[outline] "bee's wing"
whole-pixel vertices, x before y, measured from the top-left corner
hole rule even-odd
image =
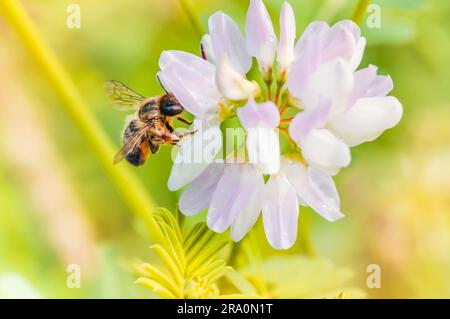
[[[135,92],[124,84],[118,81],[112,80],[104,83],[104,90],[107,96],[113,105],[120,110],[128,111],[129,110],[134,110],[138,109],[141,103],[145,98],[141,95]]]
[[[146,133],[147,135],[148,127],[147,125],[143,127],[138,131],[132,137],[126,141],[114,158],[113,163],[116,164],[122,160],[130,154],[142,141],[142,138]]]
[[[153,142],[151,138],[149,139],[149,143],[150,149],[152,154],[156,154],[158,152],[159,148],[160,147],[158,143]]]

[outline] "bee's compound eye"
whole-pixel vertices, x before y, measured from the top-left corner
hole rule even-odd
[[[171,99],[163,99],[161,102],[161,111],[164,115],[169,116],[174,116],[179,114],[182,113],[183,109],[183,108],[179,103],[174,101]]]

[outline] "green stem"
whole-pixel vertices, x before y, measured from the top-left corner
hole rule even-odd
[[[371,1],[372,0],[359,0],[354,12],[352,19],[356,24],[361,25],[362,22],[365,15],[367,11],[367,7],[368,7]]]
[[[239,242],[234,242],[232,243],[232,247],[228,260],[228,264],[233,267],[235,266],[237,257],[240,250],[241,250],[242,240]]]
[[[187,17],[198,37],[200,38],[204,35],[204,31],[200,22],[197,15],[196,14],[188,0],[179,0],[181,6]]]
[[[146,222],[153,238],[159,241],[161,237],[160,229],[152,214],[156,207],[155,203],[146,193],[142,184],[127,166],[121,165],[113,166],[112,161],[115,148],[112,143],[90,111],[90,109],[66,71],[48,45],[41,36],[19,0],[0,0],[0,7],[12,28],[16,31],[31,55],[63,102],[66,111],[80,130],[93,150],[106,173],[110,178],[132,212]]]

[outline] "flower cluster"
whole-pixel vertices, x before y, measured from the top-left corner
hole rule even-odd
[[[236,163],[226,156],[220,163],[216,161],[222,147],[221,143],[210,149],[208,158],[195,163],[182,159],[198,152],[197,146],[211,138],[211,134],[194,134],[182,140],[168,183],[169,189],[176,190],[188,185],[181,194],[179,208],[185,215],[192,215],[208,208],[207,221],[208,227],[217,232],[223,232],[230,227],[232,240],[240,241],[255,223],[261,211],[267,239],[274,248],[287,249],[296,242],[299,206],[309,206],[327,220],[334,221],[343,217],[340,208],[340,201],[332,176],[351,162],[350,147],[376,139],[384,131],[396,125],[402,116],[402,106],[395,97],[387,96],[394,86],[390,77],[379,75],[375,66],[357,70],[362,58],[366,42],[357,25],[347,19],[330,26],[324,22],[311,22],[296,43],[296,25],[293,10],[287,2],[283,4],[279,21],[280,35],[278,40],[268,13],[261,0],[251,0],[245,22],[245,37],[233,20],[220,11],[209,18],[209,32],[201,40],[201,57],[179,51],[166,51],[161,54],[159,78],[164,87],[175,95],[181,104],[214,135],[221,137],[221,122],[235,115],[246,132],[244,159]],[[254,56],[257,61],[261,79],[248,79]],[[290,150],[281,153],[279,133],[290,144]]]

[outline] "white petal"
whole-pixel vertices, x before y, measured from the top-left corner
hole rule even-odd
[[[367,68],[359,70],[354,73],[354,86],[349,102],[350,108],[359,98],[376,97],[382,97],[387,95],[393,88],[393,84],[392,80],[389,76],[377,75],[377,67],[370,64]]]
[[[350,20],[344,20],[336,23],[333,27],[339,27],[343,28],[352,34],[355,41],[355,44],[353,52],[349,60],[348,61],[352,69],[352,70],[356,70],[361,62],[363,55],[366,43],[366,39],[363,37],[361,37],[361,30],[357,24]]]
[[[363,37],[361,37],[356,43],[355,49],[352,57],[349,61],[350,67],[351,65],[352,70],[356,70],[360,64],[362,60],[366,44],[366,39]]]
[[[202,37],[201,42],[201,52],[203,59],[204,59],[213,64],[217,63],[216,62],[216,59],[214,53],[210,34],[206,34]]]
[[[281,9],[280,20],[280,39],[277,51],[277,59],[279,66],[281,72],[288,70],[291,64],[294,59],[294,44],[296,36],[296,27],[295,16],[291,6],[285,1]]]
[[[222,164],[212,163],[206,168],[204,172],[193,181],[182,193],[179,200],[179,208],[182,213],[188,216],[191,216],[205,209],[209,206],[212,197],[216,188],[218,182],[222,174],[224,165]]]
[[[319,67],[309,80],[306,90],[299,96],[303,98],[302,102],[305,109],[317,106],[321,97],[332,102],[332,112],[338,111],[345,103],[348,99],[352,91],[354,82],[353,72],[348,64],[345,60],[339,58]]]
[[[174,191],[193,181],[196,178],[207,168],[209,164],[213,162],[216,156],[222,148],[222,138],[220,128],[217,126],[209,126],[206,121],[194,121],[193,126],[188,130],[196,132],[194,134],[184,137],[182,141],[178,143],[179,148],[172,169],[168,182],[168,186],[169,190]]]
[[[403,109],[401,103],[394,97],[388,96],[386,97],[379,97],[359,99],[347,112],[338,115],[331,120],[330,125],[330,129],[345,140],[351,147],[368,141],[372,141],[382,134],[385,130],[393,127],[398,124],[402,116]]]
[[[184,108],[190,113],[197,117],[202,118],[206,116],[204,115],[214,109],[213,105],[201,105],[184,86],[173,68],[170,68],[163,71],[158,72],[157,77],[164,89],[173,94]]]
[[[217,68],[216,77],[216,82],[218,86],[221,93],[227,98],[231,100],[243,100],[247,99],[250,95],[255,94],[259,91],[259,86],[254,82],[249,81],[240,73],[233,68],[225,55],[220,62]]]
[[[310,23],[304,31],[300,37],[295,47],[295,55],[299,56],[303,55],[305,51],[309,51],[314,47],[317,51],[314,52],[318,55],[321,48],[323,42],[322,38],[330,28],[326,22],[319,21],[315,21]]]
[[[264,193],[262,213],[265,232],[270,245],[276,249],[288,249],[295,243],[297,236],[297,231],[299,208],[298,200],[295,191],[283,175],[276,175],[271,177],[266,185],[266,188]]]
[[[209,102],[216,106],[218,100],[220,100],[221,96],[216,85],[215,86],[214,77],[205,77],[205,75],[201,73],[201,70],[196,70],[185,66],[177,62],[173,62],[169,68],[161,72],[167,74],[174,80],[178,82],[183,84],[183,88],[187,91],[197,100],[200,105],[207,105]]]
[[[301,36],[295,47],[295,59],[292,64],[287,81],[287,84],[290,92],[297,98],[302,99],[302,97],[305,93],[306,88],[310,78],[321,64],[321,59],[324,34],[329,30],[329,26],[324,22],[312,22],[306,29]]]
[[[325,22],[314,22],[310,24],[302,35],[295,48],[295,54],[296,58],[289,75],[288,84],[290,90],[296,97],[301,99],[302,93],[302,88],[305,88],[310,76],[312,76],[323,65],[337,59],[341,59],[347,63],[350,71],[354,71],[360,63],[362,58],[366,41],[361,35],[359,27],[351,21],[347,20],[336,23],[331,29]]]
[[[193,55],[178,51],[166,51],[161,55],[160,64],[162,70],[157,74],[164,88],[174,94],[182,105],[191,113],[200,118],[205,118],[207,114],[218,110],[218,106],[221,96],[215,83],[215,75],[216,67],[207,61]]]
[[[323,41],[324,41],[322,50],[321,59],[322,63],[326,63],[337,58],[341,58],[348,62],[352,59],[355,49],[356,45],[356,41],[352,33],[348,30],[341,24],[336,24],[325,34]]]
[[[218,62],[222,60],[225,55],[228,58],[230,63],[235,70],[243,75],[249,71],[252,63],[252,59],[246,49],[246,44],[245,39],[235,22],[227,15],[221,12],[217,12],[209,18],[209,29],[215,60]]]
[[[309,97],[308,99],[314,106],[318,104],[318,99],[323,98],[332,102],[332,109],[335,109],[342,105],[349,97],[352,91],[354,82],[353,73],[349,65],[342,59],[339,58],[321,66],[311,77],[308,87],[308,93]],[[306,103],[305,108],[309,105]]]
[[[272,67],[277,47],[277,40],[269,13],[261,0],[251,0],[249,8],[246,17],[246,28],[247,50],[251,55],[256,57],[263,72],[265,73]]]
[[[304,111],[297,114],[289,126],[289,133],[293,140],[300,144],[303,139],[314,129],[319,128],[323,128],[327,122],[330,114],[331,107],[331,103],[327,100],[322,99],[317,107],[310,109]]]
[[[247,129],[259,126],[269,128],[275,128],[279,126],[280,120],[280,114],[278,109],[274,103],[270,101],[263,103],[257,104],[251,95],[244,107],[238,108],[237,113],[240,121],[243,127]]]
[[[335,136],[328,129],[313,129],[307,137],[302,140],[301,146],[303,155],[307,161],[311,164],[324,170],[332,175],[336,174],[340,169],[349,165],[351,158],[349,147],[340,139]]]
[[[275,129],[259,127],[248,128],[247,132],[246,145],[250,163],[255,164],[262,170],[264,174],[275,174],[279,171],[280,163],[280,149],[278,131]]]
[[[207,217],[207,224],[210,229],[220,233],[225,231],[234,221],[240,212],[245,208],[252,196],[255,190],[254,185],[257,185],[261,177],[257,170],[250,165],[246,164],[225,164],[223,175],[218,183],[210,204]]]
[[[159,65],[162,71],[172,66],[173,63],[175,62],[189,68],[194,71],[208,78],[213,78],[215,74],[215,66],[211,63],[195,55],[186,52],[174,50],[162,51],[160,58]]]
[[[246,235],[256,222],[259,216],[261,210],[262,204],[261,202],[262,194],[265,185],[263,176],[260,174],[256,182],[253,186],[253,192],[247,203],[240,213],[237,216],[231,227],[230,235],[233,241],[238,242]]]
[[[304,100],[304,94],[305,96],[307,86],[311,76],[314,72],[315,68],[317,56],[312,53],[306,53],[298,57],[292,62],[290,71],[288,75],[286,83],[290,93],[295,97],[300,100]],[[302,108],[304,107],[302,104]]]
[[[285,160],[283,160],[282,170],[288,180],[294,187],[302,205],[309,206],[323,217],[329,221],[335,221],[345,216],[340,211],[340,200],[333,180],[329,175],[314,167],[307,168],[301,163]]]
[[[334,25],[332,26],[335,27],[344,28],[345,29],[351,33],[355,40],[359,39],[361,36],[361,31],[359,27],[356,23],[351,20],[346,19],[348,20],[343,20],[338,22]]]

